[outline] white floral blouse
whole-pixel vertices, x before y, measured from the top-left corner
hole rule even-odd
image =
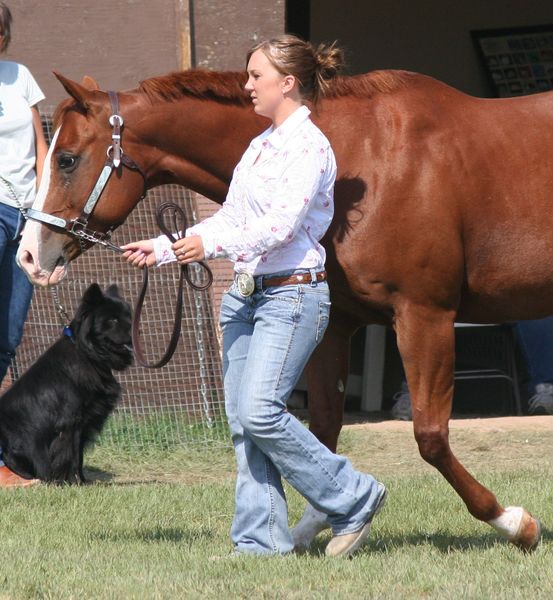
[[[235,169],[227,197],[220,210],[211,217],[187,230],[186,235],[201,235],[206,258],[226,257],[235,263],[235,271],[258,275],[275,273],[292,269],[324,268],[325,251],[319,242],[329,227],[333,214],[333,191],[336,175],[335,157],[327,139],[309,118],[310,112],[306,106],[301,106],[276,129],[271,127],[253,140]],[[165,236],[161,236],[153,242],[158,264],[174,261],[175,257]]]

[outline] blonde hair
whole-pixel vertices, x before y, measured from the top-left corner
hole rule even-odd
[[[316,102],[326,93],[330,86],[330,82],[336,77],[344,65],[344,58],[343,51],[338,47],[336,42],[329,45],[321,44],[316,48],[311,44],[293,35],[283,35],[264,41],[251,48],[247,55],[247,64],[255,51],[261,50],[279,73],[294,76],[298,82],[302,98]]]

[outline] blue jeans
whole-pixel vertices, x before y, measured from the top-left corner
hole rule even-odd
[[[315,347],[321,340],[327,325],[330,307],[328,285],[324,282],[313,285],[292,285],[263,289],[259,283],[251,297],[242,298],[234,284],[223,298],[221,310],[225,396],[225,404],[237,461],[236,503],[231,535],[236,552],[255,553],[288,553],[294,548],[288,525],[288,510],[281,475],[316,508],[328,515],[328,520],[335,534],[345,534],[359,530],[374,511],[380,496],[379,484],[373,477],[355,471],[348,460],[331,452],[301,423],[287,411],[286,403]]]
[[[24,222],[19,209],[0,203],[0,381],[4,378],[23,335],[23,329],[32,295],[33,287],[22,270],[16,264],[15,257],[18,247],[20,232]]]
[[[532,320],[518,321],[516,324],[516,331],[522,349],[526,359],[530,379],[529,384],[529,392],[534,394],[536,385],[540,383],[553,383],[553,317],[547,317],[539,320]]]

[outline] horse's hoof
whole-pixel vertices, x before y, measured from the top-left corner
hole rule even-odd
[[[510,542],[525,552],[530,552],[536,549],[539,543],[541,536],[541,523],[522,507],[506,507],[500,516],[499,516],[487,522]]]
[[[541,525],[539,520],[535,518],[528,512],[524,511],[517,534],[510,541],[519,548],[525,552],[531,552],[535,550],[539,544],[541,537]]]

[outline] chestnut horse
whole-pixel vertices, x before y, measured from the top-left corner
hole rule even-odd
[[[335,218],[324,240],[332,301],[331,323],[308,366],[310,429],[333,451],[341,428],[350,335],[365,323],[390,324],[395,330],[411,396],[415,436],[422,458],[438,469],[460,496],[471,514],[526,551],[535,548],[540,538],[540,523],[521,507],[502,508],[493,494],[468,473],[451,451],[447,434],[454,384],[454,321],[493,323],[546,316],[553,313],[553,241],[545,232],[553,232],[553,92],[514,99],[487,100],[470,97],[431,78],[407,72],[382,71],[339,79],[328,96],[314,110],[313,119],[331,141],[337,158],[338,174],[335,190]],[[180,183],[222,204],[235,166],[251,139],[269,125],[267,121],[255,115],[243,89],[244,74],[191,71],[145,80],[138,89],[117,94],[122,119],[122,144],[127,162],[114,167],[86,226],[104,232],[123,223],[146,189],[169,182]],[[18,261],[35,285],[54,285],[63,277],[67,263],[77,257],[86,246],[59,226],[78,219],[106,161],[106,149],[117,142],[109,97],[88,77],[80,84],[57,75],[71,97],[57,109],[57,130],[34,209],[57,217],[55,223],[28,222],[19,250]],[[313,510],[301,519],[311,536],[317,532],[320,521]]]

